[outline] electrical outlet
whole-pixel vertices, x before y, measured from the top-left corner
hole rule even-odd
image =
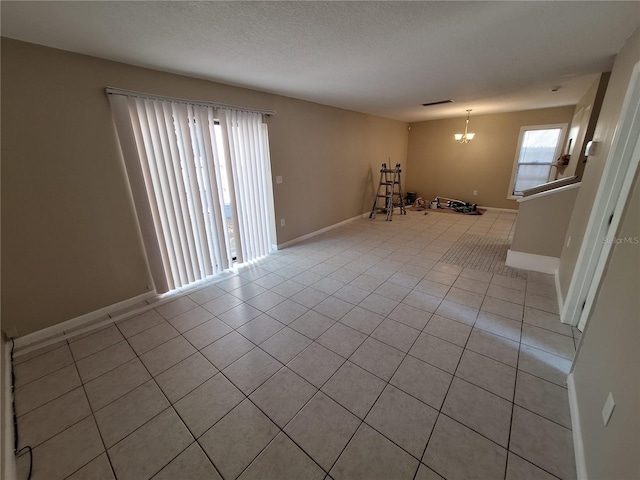
[[[602,412],[602,416],[604,425],[607,426],[612,414],[615,407],[615,402],[611,392],[609,392],[608,396],[605,402]]]
[[[280,226],[283,227],[284,227],[286,223],[284,218],[283,217],[280,221]]]
[[[276,176],[276,184],[282,184],[283,182],[283,177],[281,176]]]
[[[473,194],[475,197],[478,193],[478,190],[473,190]]]

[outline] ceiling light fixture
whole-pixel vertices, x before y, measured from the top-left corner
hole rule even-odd
[[[464,134],[459,134],[461,133],[454,134],[455,139],[457,143],[465,144],[470,142],[474,137],[476,133],[469,133],[468,130],[469,119],[470,115],[471,109],[467,109],[466,111],[468,112],[467,117],[465,124],[465,129]]]

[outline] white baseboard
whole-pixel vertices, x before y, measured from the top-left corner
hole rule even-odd
[[[36,344],[38,348],[60,340],[67,333],[71,331],[75,334],[78,329],[90,325],[92,329],[96,326],[95,323],[103,317],[108,317],[109,313],[121,311],[146,300],[158,296],[153,290],[137,296],[100,309],[60,323],[26,335],[19,337],[15,339],[15,347],[21,351],[15,351],[15,357],[27,352],[26,347]],[[113,319],[105,318],[104,323],[110,323]]]
[[[364,217],[369,215],[368,211],[357,216],[343,221],[310,233],[296,238],[286,242],[277,245],[277,249],[279,250],[300,242],[321,234],[328,231],[336,228]]]
[[[4,377],[4,382],[2,386],[2,413],[4,421],[2,436],[2,459],[1,466],[2,470],[0,473],[2,479],[7,480],[16,480],[17,472],[16,460],[14,452],[13,408],[13,395],[11,389],[11,347],[10,342],[5,342],[4,339],[0,339],[4,344],[4,350],[1,363]]]
[[[567,382],[572,429],[574,450],[577,476],[577,480],[588,480],[587,472],[586,461],[580,423],[579,410],[578,406],[573,373],[570,373],[567,378]]]
[[[517,213],[520,211],[517,209],[511,209],[492,207],[486,206],[482,206],[478,205],[477,208],[480,208],[485,209],[489,211],[494,211],[508,213]]]
[[[514,268],[524,269],[537,272],[549,274],[554,274],[557,272],[559,264],[559,258],[516,251],[509,249],[507,253],[506,264],[508,266]]]

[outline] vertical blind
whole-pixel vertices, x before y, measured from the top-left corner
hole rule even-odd
[[[110,100],[149,265],[156,291],[160,293],[179,288],[229,268],[235,260],[239,263],[247,262],[268,254],[274,243],[274,215],[267,128],[260,113],[234,110],[184,102],[110,93]]]

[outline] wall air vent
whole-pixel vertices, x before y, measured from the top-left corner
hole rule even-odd
[[[422,104],[422,106],[431,106],[443,104],[452,103],[455,101],[449,99],[447,100],[443,100],[434,102],[426,103]]]

